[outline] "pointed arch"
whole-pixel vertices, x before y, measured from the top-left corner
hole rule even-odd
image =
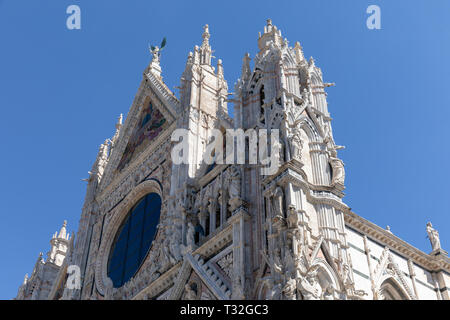
[[[411,300],[407,292],[400,283],[400,282],[395,279],[394,277],[390,276],[386,276],[384,280],[382,282],[378,291],[379,293],[379,298],[383,300]]]
[[[318,276],[319,282],[322,288],[327,288],[330,284],[336,291],[341,291],[341,287],[339,279],[335,270],[328,264],[324,258],[317,258],[312,262],[312,266],[317,266],[318,268]]]

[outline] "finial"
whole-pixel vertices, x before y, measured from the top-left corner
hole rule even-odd
[[[202,35],[203,40],[204,44],[205,42],[207,43],[210,37],[209,29],[209,25],[207,23],[203,28],[204,31]]]
[[[121,113],[118,119],[118,121],[117,125],[122,125],[123,121],[123,114]]]
[[[271,26],[272,25],[272,21],[269,17],[266,21],[267,21],[267,26]]]
[[[63,225],[60,230],[59,233],[58,238],[66,239],[66,232],[67,220],[64,220]]]
[[[24,279],[23,284],[25,285],[28,281],[28,273],[26,273]]]
[[[389,225],[386,226],[386,231],[390,233],[392,233]]]
[[[223,67],[222,60],[220,59],[218,59],[217,64],[217,75],[222,76],[223,76]]]
[[[250,65],[250,59],[251,61],[250,54],[248,53],[246,53],[243,58],[243,62],[242,69],[241,74],[242,72],[241,79],[245,80],[251,74]]]

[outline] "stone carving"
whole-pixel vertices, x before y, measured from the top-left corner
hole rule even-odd
[[[439,234],[437,230],[433,228],[431,222],[428,222],[427,225],[427,230],[428,238],[430,241],[432,246],[432,250],[435,251],[440,250],[441,248]]]
[[[113,293],[114,291],[113,284],[112,280],[108,277],[105,284],[105,289],[104,300],[113,300],[114,298]]]
[[[283,195],[284,195],[283,191],[281,187],[277,187],[274,192],[274,194],[272,202],[273,213],[272,214],[273,217],[278,217],[276,216],[284,217],[283,208]]]
[[[231,168],[229,179],[230,179],[228,192],[229,190],[229,199],[230,211],[232,212],[236,209],[242,204],[241,195],[241,174],[239,169],[236,165]]]
[[[317,273],[317,269],[313,268],[306,274],[306,276],[301,278],[298,285],[298,289],[299,291],[302,295],[305,301],[306,300],[320,300],[322,295],[322,289],[318,281]]]
[[[293,278],[292,277],[290,271],[286,272],[286,281],[282,291],[286,300],[297,300],[296,294],[297,284],[295,279]]]
[[[333,286],[332,285],[328,285],[323,293],[323,300],[335,300],[335,290]]]
[[[244,289],[244,285],[243,287],[242,281],[240,276],[236,276],[238,277],[234,277],[232,285],[232,299],[235,300],[240,300],[245,298]]]
[[[215,300],[214,296],[209,292],[207,291],[203,291],[201,295],[200,300]]]
[[[170,248],[170,252],[176,262],[180,261],[182,258],[181,249],[180,244],[181,246],[181,230],[178,230],[178,228],[174,227],[175,230],[173,232],[171,237],[170,238],[170,242],[169,244]]]
[[[303,147],[303,142],[301,138],[301,133],[299,128],[292,128],[291,132],[289,136],[290,147],[291,157],[292,158],[296,160],[301,161],[301,154]]]
[[[187,247],[188,248],[192,250],[195,246],[195,228],[193,224],[194,223],[189,222],[188,225],[186,237],[186,241]]]
[[[336,184],[344,186],[345,176],[344,163],[339,159],[334,157],[330,157],[329,160],[330,164],[332,168],[332,179],[331,183],[332,185],[336,185]]]
[[[187,300],[197,300],[197,293],[192,289],[191,284],[186,284],[185,287],[185,294],[184,299]]]
[[[160,48],[157,46],[155,46],[149,49],[149,50],[152,55],[152,62],[157,63],[161,62],[160,61]]]
[[[222,258],[217,261],[217,263],[224,272],[231,278],[233,270],[233,254],[232,252],[226,255]]]
[[[265,297],[264,295],[265,300],[280,300],[282,295],[282,286],[280,282],[275,283],[275,282],[272,276],[269,276],[262,280],[266,287]]]

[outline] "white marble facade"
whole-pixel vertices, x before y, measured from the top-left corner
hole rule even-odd
[[[450,261],[440,244],[438,232],[429,224],[427,232],[433,246],[431,254],[424,253],[385,230],[355,214],[343,201],[345,185],[345,167],[337,154],[341,146],[335,144],[326,98],[325,88],[331,85],[323,82],[322,72],[312,58],[306,61],[300,43],[291,46],[269,19],[257,42],[259,51],[253,59],[253,68],[249,54],[244,55],[241,75],[231,97],[224,76],[224,67],[220,59],[212,67],[209,26],[204,27],[202,44],[189,53],[181,78],[180,96],[176,97],[164,83],[158,47],[152,50],[152,61],[145,70],[142,81],[125,121],[120,117],[113,137],[105,141],[90,172],[85,200],[76,236],[69,237],[64,226],[51,242],[52,248],[46,261],[40,255],[32,274],[19,289],[17,299],[284,299],[292,300],[343,299],[429,299],[448,300],[450,292]],[[150,193],[157,193],[163,201],[157,234],[144,261],[132,278],[120,287],[114,287],[107,270],[113,244],[126,215],[139,199]],[[259,165],[218,164],[212,167],[201,163],[214,130],[240,129],[278,129],[280,134],[279,155],[280,166],[275,174],[262,176]],[[189,130],[188,164],[173,164],[171,135],[177,127]],[[81,273],[81,289],[69,289],[65,284],[70,265],[79,266]],[[146,128],[145,112],[158,121]],[[234,117],[229,117],[227,105],[231,100],[234,105]]]

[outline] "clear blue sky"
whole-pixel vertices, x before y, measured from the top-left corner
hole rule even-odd
[[[25,274],[31,272],[40,251],[47,253],[51,236],[67,218],[69,231],[77,229],[86,186],[81,180],[87,176],[101,143],[114,134],[114,125],[119,114],[128,112],[142,77],[142,73],[149,62],[148,43],[158,44],[165,35],[168,42],[162,56],[163,77],[170,88],[177,86],[189,51],[201,41],[202,26],[208,22],[215,56],[222,59],[230,89],[240,74],[242,57],[248,50],[253,58],[257,50],[257,35],[270,17],[292,44],[300,40],[307,57],[313,56],[323,71],[325,82],[336,82],[337,86],[328,90],[329,109],[332,116],[335,141],[347,148],[339,153],[346,165],[346,203],[358,214],[383,227],[390,225],[393,233],[426,252],[432,251],[424,228],[429,219],[440,232],[443,247],[449,251],[450,175],[449,171],[450,101],[449,79],[450,73],[450,0],[419,1],[336,0],[306,1],[152,1],[0,0],[0,94],[1,120],[0,245],[2,253],[0,264],[0,299],[14,298]],[[66,8],[71,4],[80,5],[82,12],[82,30],[66,29]],[[367,30],[366,25],[366,8],[371,4],[380,5],[382,30]]]

